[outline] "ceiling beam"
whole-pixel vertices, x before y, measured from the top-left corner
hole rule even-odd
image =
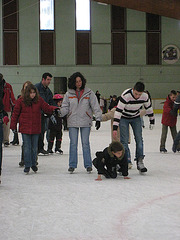
[[[90,0],[93,1],[114,5],[126,8],[128,8],[132,9],[149,13],[156,14],[162,16],[168,17],[180,20],[180,0]]]

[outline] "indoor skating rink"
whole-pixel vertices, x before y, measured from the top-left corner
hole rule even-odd
[[[62,155],[55,154],[47,156],[39,156],[38,160],[39,164],[39,170],[36,174],[32,171],[27,175],[24,174],[23,169],[18,166],[20,159],[21,147],[17,146],[3,147],[3,159],[2,182],[0,186],[0,240],[7,240],[114,240],[180,240],[180,153],[173,153],[171,149],[172,147],[172,141],[169,130],[166,147],[169,153],[163,154],[159,152],[159,147],[161,131],[161,115],[155,115],[156,121],[154,129],[150,131],[148,117],[144,117],[145,125],[143,133],[145,156],[145,165],[148,169],[147,173],[143,175],[137,171],[136,166],[133,160],[133,166],[129,172],[130,180],[125,180],[120,176],[115,179],[104,179],[99,182],[95,181],[97,174],[95,168],[91,174],[87,173],[83,166],[82,152],[81,147],[81,141],[79,141],[79,166],[73,174],[68,174],[68,159],[69,143],[68,132],[63,132],[63,140],[62,149],[65,153]],[[111,140],[110,129],[110,121],[101,123],[101,128],[97,131],[92,126],[91,136],[90,136],[92,159],[95,157],[95,152],[101,150],[108,146]],[[135,147],[132,131],[131,133],[131,144],[129,145],[133,159]],[[178,116],[177,130],[180,130],[180,120]],[[19,134],[20,141],[21,143],[21,135]],[[12,132],[10,139],[12,141]]]

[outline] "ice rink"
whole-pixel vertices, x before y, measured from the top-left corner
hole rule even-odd
[[[180,153],[174,153],[171,151],[172,145],[172,141],[169,130],[166,147],[169,153],[165,154],[159,153],[159,147],[161,131],[161,115],[155,115],[156,123],[153,130],[149,130],[149,124],[148,117],[144,117],[145,125],[145,129],[143,129],[143,136],[145,149],[145,165],[148,169],[147,173],[141,176],[139,173],[133,160],[133,167],[129,172],[130,180],[125,180],[120,176],[115,179],[104,179],[100,182],[94,181],[98,174],[94,168],[91,174],[87,173],[83,166],[81,146],[81,141],[79,141],[79,164],[74,174],[68,174],[68,161],[69,141],[68,132],[64,132],[62,148],[65,154],[61,155],[55,154],[47,156],[39,156],[39,170],[36,174],[31,171],[29,175],[25,175],[22,168],[18,166],[20,160],[21,146],[12,146],[3,148],[3,159],[2,182],[0,186],[0,240],[111,240],[180,240]],[[93,126],[90,139],[91,146],[92,160],[95,156],[95,152],[101,150],[108,146],[111,140],[110,131],[110,121],[103,123],[97,132]],[[129,146],[134,160],[134,140],[131,132],[131,143]],[[180,117],[178,117],[177,129],[180,130]],[[19,137],[21,141],[20,133]]]

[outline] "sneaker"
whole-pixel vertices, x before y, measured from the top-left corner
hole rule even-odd
[[[141,172],[147,172],[147,168],[144,166],[143,159],[138,159],[137,162],[137,169]]]
[[[54,153],[51,148],[50,150],[49,148],[48,153],[53,154]]]
[[[164,148],[160,148],[160,152],[163,153],[167,153],[167,150]]]
[[[38,170],[37,166],[32,166],[31,169],[35,172],[39,171]]]
[[[38,155],[48,155],[49,153],[49,152],[43,149],[39,151]]]
[[[8,147],[10,145],[9,142],[5,142],[4,145],[4,147]]]
[[[92,167],[87,167],[87,169],[86,169],[88,173],[91,173],[92,169]]]
[[[130,161],[128,164],[128,169],[131,169],[133,165]]]
[[[55,152],[56,153],[60,153],[62,156],[63,152],[61,149],[56,149]]]
[[[30,167],[25,167],[24,170],[25,173],[29,173],[30,169]]]
[[[76,168],[70,167],[69,167],[68,171],[71,173],[73,173],[75,169]]]

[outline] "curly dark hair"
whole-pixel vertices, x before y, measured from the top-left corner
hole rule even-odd
[[[29,84],[25,89],[23,99],[26,106],[31,106],[33,102],[34,103],[37,103],[39,99],[39,94],[37,89],[33,84]],[[30,97],[31,90],[34,90],[36,94],[34,98],[32,100]]]
[[[68,87],[69,89],[73,89],[76,90],[76,78],[79,77],[81,78],[82,82],[81,90],[85,88],[86,83],[86,79],[84,77],[80,72],[77,72],[73,74],[69,77],[68,82]]]

